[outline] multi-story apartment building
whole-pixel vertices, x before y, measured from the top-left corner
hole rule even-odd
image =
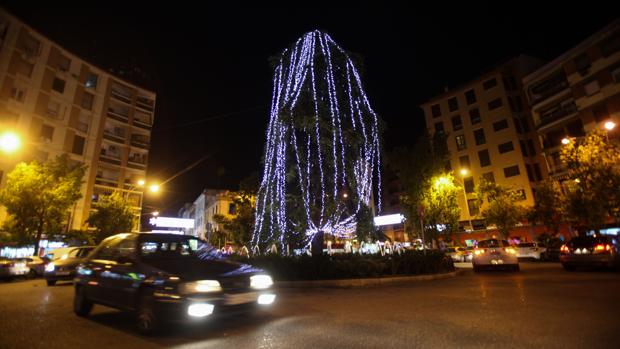
[[[135,209],[136,215],[139,219],[142,204],[142,189],[136,182],[145,178],[156,97],[154,92],[141,88],[110,74],[78,57],[36,31],[12,15],[0,8],[0,130],[10,129],[19,133],[24,140],[25,147],[17,156],[0,158],[0,187],[4,186],[6,180],[2,174],[11,170],[18,162],[36,159],[42,161],[61,154],[67,154],[73,161],[82,162],[88,167],[82,188],[83,195],[68,215],[69,228],[78,229],[83,228],[93,203],[100,195],[118,191],[123,193]],[[0,222],[6,217],[5,209],[0,209]],[[140,229],[138,218],[134,229]]]
[[[562,179],[566,169],[560,159],[560,151],[564,137],[579,137],[596,128],[603,128],[605,122],[610,121],[620,122],[620,20],[616,20],[565,53],[527,76],[523,80],[524,87],[531,110],[535,127],[542,145],[548,170],[553,177]]]
[[[194,229],[186,229],[186,234],[189,234],[206,239],[209,239],[212,233],[223,230],[222,224],[218,224],[214,218],[215,215],[220,215],[229,219],[234,218],[237,214],[237,208],[234,199],[237,193],[227,190],[209,189],[205,189],[193,203],[185,205],[179,212],[180,218],[189,218],[194,219]]]
[[[480,217],[480,209],[474,196],[474,188],[482,178],[511,188],[517,192],[522,199],[519,203],[526,206],[533,206],[535,183],[545,177],[545,168],[525,99],[522,93],[521,79],[542,64],[539,60],[525,56],[519,56],[503,63],[459,87],[436,96],[422,105],[429,134],[444,133],[447,137],[447,144],[451,159],[445,168],[452,171],[464,190],[458,199],[461,213],[459,226],[460,230],[472,230],[487,229],[486,224]]]

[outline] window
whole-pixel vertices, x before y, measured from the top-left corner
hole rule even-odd
[[[449,111],[451,112],[454,111],[458,109],[458,102],[456,97],[453,97],[448,100]]]
[[[17,62],[16,73],[17,73],[24,76],[29,78],[31,77],[34,66],[34,64],[33,64],[21,59],[20,58]]]
[[[88,88],[96,89],[98,81],[98,75],[97,75],[93,73],[89,73],[86,78],[85,83],[85,87]]]
[[[61,112],[61,106],[59,102],[54,101],[50,100],[48,103],[46,114],[51,118],[55,119],[62,120],[65,114]]]
[[[237,214],[236,213],[236,207],[235,203],[230,203],[229,206],[228,214],[231,215]]]
[[[51,126],[43,124],[40,133],[40,138],[42,141],[51,142],[52,142],[53,138],[54,128]]]
[[[586,75],[591,65],[590,61],[586,53],[580,55],[576,58],[574,62],[577,70],[581,75]]]
[[[501,98],[497,98],[488,103],[488,107],[489,111],[497,109],[501,107],[502,107],[503,103]]]
[[[493,172],[486,172],[488,173],[484,173],[482,176],[485,181],[491,183],[495,183],[494,175]]]
[[[70,68],[71,60],[67,57],[63,55],[60,55],[58,64],[58,68],[59,70],[64,72],[68,72]]]
[[[522,132],[521,123],[519,119],[515,118],[513,118],[513,122],[515,126],[517,133],[521,134]]]
[[[80,136],[74,136],[74,137],[72,149],[72,153],[79,155],[83,155],[84,146],[85,144],[85,138]]]
[[[63,80],[55,77],[52,84],[52,90],[56,91],[60,93],[64,93],[66,82]]]
[[[516,80],[514,77],[515,76],[506,76],[504,77],[503,78],[504,85],[506,89],[507,90],[511,91],[517,89],[517,85]]]
[[[523,156],[527,157],[528,155],[527,149],[524,141],[520,140],[519,142],[520,146]]]
[[[474,192],[474,188],[475,186],[473,177],[468,177],[463,180],[465,192],[468,193],[472,193]]]
[[[467,104],[470,105],[476,102],[477,101],[476,98],[475,91],[472,89],[467,91],[466,90],[465,95]]]
[[[507,98],[511,111],[515,111],[516,113],[515,106],[515,105],[512,97],[508,96],[507,97]]]
[[[471,216],[475,216],[479,214],[480,213],[479,208],[479,204],[477,199],[469,199],[467,200],[469,215]]]
[[[456,115],[451,118],[452,122],[453,130],[456,131],[462,129],[463,126],[462,121],[460,115]]]
[[[468,169],[471,167],[470,164],[469,156],[465,155],[459,158],[459,160],[461,168],[464,168]]]
[[[526,168],[527,175],[530,182],[535,182],[535,177],[534,179],[532,168],[529,164],[525,164]]]
[[[478,108],[474,108],[469,111],[470,119],[472,125],[479,123],[481,120],[481,118],[480,113]]]
[[[566,125],[566,130],[568,131],[568,135],[572,137],[580,137],[585,136],[585,132],[583,124],[581,120],[579,119],[578,119]]]
[[[478,154],[480,165],[480,167],[485,167],[490,165],[491,164],[490,157],[489,153],[487,149],[485,149],[480,151],[479,150]]]
[[[520,175],[519,165],[515,165],[503,169],[504,173],[504,176],[507,178],[516,176]]]
[[[476,143],[476,145],[481,145],[486,143],[486,139],[485,136],[484,131],[482,128],[474,131],[474,135]]]
[[[83,95],[81,105],[84,108],[88,110],[92,110],[93,103],[94,99],[94,95],[90,94],[91,93],[84,92]]]
[[[503,119],[503,120],[496,122],[493,124],[493,128],[495,132],[508,128],[508,123],[506,119]]]
[[[484,90],[488,90],[496,86],[497,84],[495,77],[484,82],[483,85]]]
[[[119,251],[117,247],[119,242],[119,238],[113,238],[111,239],[107,239],[102,242],[102,246],[98,248],[93,257],[93,259],[108,260],[117,260]]]
[[[599,92],[600,90],[598,80],[595,79],[588,82],[584,83],[584,87],[585,93],[587,96],[591,96]]]
[[[455,138],[457,149],[458,150],[462,150],[467,148],[466,144],[466,140],[464,135],[459,135],[455,137]]]
[[[19,102],[24,102],[26,94],[27,89],[25,88],[18,87],[14,86],[11,90],[11,98]]]
[[[437,133],[444,133],[444,129],[443,122],[438,122],[434,124],[435,132]]]
[[[450,172],[452,169],[451,163],[450,160],[446,160],[444,166],[446,172]]]
[[[432,116],[435,118],[441,116],[441,112],[440,105],[438,104],[434,104],[436,105],[431,106]]]
[[[532,156],[536,155],[536,150],[534,146],[533,140],[532,139],[528,139],[527,142],[527,144],[529,151],[530,156]]]
[[[601,122],[605,120],[609,117],[609,114],[607,106],[605,103],[601,103],[593,108],[592,110],[595,121],[600,122]]]
[[[542,180],[542,176],[540,166],[538,163],[535,163],[534,166],[534,172],[536,180],[536,181],[540,181]]]
[[[518,113],[519,112],[523,111],[523,105],[521,97],[518,95],[516,96],[514,96],[514,101],[515,109]]]
[[[514,150],[514,147],[513,142],[509,141],[511,142],[506,142],[499,145],[498,146],[498,150],[500,154],[506,153]]]
[[[521,125],[524,133],[526,133],[530,132],[530,128],[529,125],[528,120],[524,118],[525,119],[521,119]]]
[[[517,189],[519,190],[515,190],[511,191],[511,193],[516,200],[517,201],[521,201],[526,200],[526,194],[524,189]]]

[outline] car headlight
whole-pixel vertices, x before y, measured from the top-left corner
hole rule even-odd
[[[271,277],[268,275],[255,275],[251,277],[250,278],[251,282],[250,286],[255,289],[265,289],[270,287],[273,285],[273,281]]]
[[[55,267],[54,263],[48,263],[45,267],[45,271],[48,272],[53,272],[55,269]]]
[[[220,283],[216,280],[198,280],[200,281],[189,282],[183,283],[178,286],[179,293],[183,294],[200,293],[207,293],[218,292],[222,291]]]

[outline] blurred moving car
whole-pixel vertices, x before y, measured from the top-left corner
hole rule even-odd
[[[44,275],[48,286],[54,286],[57,281],[72,281],[76,274],[76,268],[82,261],[94,248],[94,246],[83,246],[81,247],[76,247],[70,248],[64,253],[46,265]]]
[[[31,277],[43,276],[45,269],[46,265],[49,263],[49,259],[46,257],[29,256],[29,257],[20,258],[19,260],[25,262],[29,269],[28,275]]]
[[[509,269],[515,271],[519,271],[519,266],[516,249],[510,246],[508,242],[504,240],[492,239],[478,241],[478,246],[474,250],[474,255],[472,260],[473,266],[473,270],[477,272],[483,269]]]
[[[567,243],[561,247],[560,260],[565,270],[572,271],[579,267],[616,267],[620,266],[620,258],[618,252],[620,252],[620,242],[618,238],[613,236],[606,236],[586,236],[574,237]]]
[[[517,257],[525,259],[526,258],[532,258],[539,261],[545,258],[546,247],[545,247],[539,243],[531,242],[524,242],[516,245],[515,248],[517,252]]]
[[[31,269],[27,266],[27,262],[22,260],[16,259],[11,259],[0,257],[0,278],[10,279],[16,276],[22,276],[27,275],[30,270]]]
[[[446,250],[445,254],[450,257],[453,261],[454,262],[464,262],[466,261],[467,251],[465,248],[458,246],[454,246],[456,247],[448,247]]]
[[[224,260],[215,253],[216,249],[196,237],[185,235],[142,233],[126,233],[112,236],[104,240],[80,266],[75,281],[74,312],[79,316],[87,316],[95,303],[137,313],[137,324],[140,331],[146,333],[152,332],[165,320],[197,320],[206,319],[221,313],[250,311],[272,304],[276,298],[272,278],[261,269]]]

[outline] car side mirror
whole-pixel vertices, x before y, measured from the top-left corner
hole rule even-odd
[[[127,265],[128,264],[132,264],[134,263],[134,259],[129,257],[123,256],[122,256],[117,259],[117,264],[123,264]]]

